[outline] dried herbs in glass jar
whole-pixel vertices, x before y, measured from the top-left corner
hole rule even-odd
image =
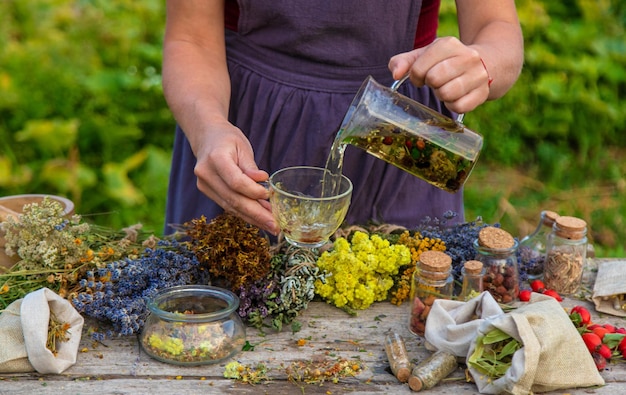
[[[519,244],[519,249],[520,269],[526,273],[529,281],[543,278],[546,253],[547,239],[551,232],[554,223],[559,214],[553,211],[545,210],[541,212],[539,223],[534,232],[522,238]]]
[[[500,228],[489,226],[480,230],[478,238],[474,242],[474,246],[477,251],[476,260],[481,261],[485,268],[485,274],[483,280],[483,284],[484,290],[488,291],[498,303],[509,303],[518,297],[519,289],[519,277],[517,255],[518,242],[507,232]]]
[[[587,225],[585,221],[576,217],[566,216],[561,216],[554,222],[552,233],[549,235],[548,240],[544,273],[544,281],[547,288],[553,289],[560,294],[567,295],[574,294],[580,286],[582,279],[583,269],[586,262],[587,246]]]
[[[409,329],[412,333],[420,336],[424,336],[426,321],[431,308],[436,299],[451,299],[453,292],[453,277],[451,273],[451,266],[452,260],[450,256],[440,251],[425,251],[421,253],[413,278],[410,295],[411,305],[409,324]]]

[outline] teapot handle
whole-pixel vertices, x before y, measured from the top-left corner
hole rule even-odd
[[[409,78],[409,74],[407,72],[401,79],[397,80],[394,81],[390,88],[393,92],[397,92],[397,90],[401,84],[402,84]],[[457,114],[456,122],[457,120],[457,122],[462,124],[465,114],[461,113],[462,114]]]

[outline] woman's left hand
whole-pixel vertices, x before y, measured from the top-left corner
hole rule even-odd
[[[458,39],[454,37],[443,37],[437,39],[429,45],[412,51],[396,55],[390,59],[389,67],[395,80],[399,79],[408,73],[412,83],[418,87],[426,85],[432,88],[436,96],[452,111],[459,113],[467,113],[483,103],[489,98],[491,79],[486,66],[477,50],[464,44]]]

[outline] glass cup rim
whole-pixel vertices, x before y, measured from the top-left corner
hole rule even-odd
[[[297,195],[275,186],[274,179],[275,177],[287,171],[294,171],[300,169],[312,170],[323,173],[331,173],[326,169],[321,167],[311,166],[289,166],[276,171],[269,177],[268,184],[274,190],[281,193],[283,195],[294,198],[303,198],[303,196]],[[306,197],[307,200],[317,201],[321,202],[340,199],[350,195],[353,189],[353,185],[350,179],[345,175],[341,173],[342,184],[347,182],[348,186],[346,190],[336,195],[324,197]]]

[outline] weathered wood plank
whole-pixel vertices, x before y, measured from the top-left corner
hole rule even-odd
[[[406,394],[411,393],[407,385],[398,383],[390,372],[382,343],[386,332],[393,330],[399,332],[405,339],[410,357],[417,362],[431,354],[423,347],[423,340],[410,334],[407,327],[408,305],[399,307],[386,303],[378,303],[354,316],[321,302],[313,302],[300,318],[302,329],[294,334],[287,328],[278,334],[269,328],[265,334],[248,327],[247,339],[255,347],[253,351],[241,352],[234,358],[249,367],[263,362],[269,369],[270,382],[252,386],[223,378],[225,363],[192,367],[182,367],[159,362],[150,358],[141,350],[135,337],[128,337],[106,341],[105,344],[94,344],[86,334],[95,322],[87,320],[80,348],[87,351],[79,353],[77,363],[61,375],[15,374],[0,375],[0,394],[71,394],[100,393],[104,394],[205,393],[270,394],[274,395],[300,393],[311,394],[339,394],[346,393],[379,394],[383,393]],[[285,368],[295,362],[312,360],[318,358],[338,359],[343,358],[361,361],[365,369],[356,377],[342,379],[339,383],[307,384],[289,382]],[[607,382],[606,387],[590,389],[573,389],[565,392],[573,395],[626,393],[626,363],[611,366],[601,374]],[[459,368],[450,378],[428,392],[432,393],[461,395],[478,393],[475,384],[465,382],[463,369]],[[605,315],[601,317],[594,313],[593,320],[626,327],[625,319]],[[568,309],[577,304],[586,304],[593,313],[592,303],[575,299],[566,299],[562,306]],[[306,339],[304,346],[298,346],[298,339]],[[586,273],[587,279],[595,273],[591,270]]]

